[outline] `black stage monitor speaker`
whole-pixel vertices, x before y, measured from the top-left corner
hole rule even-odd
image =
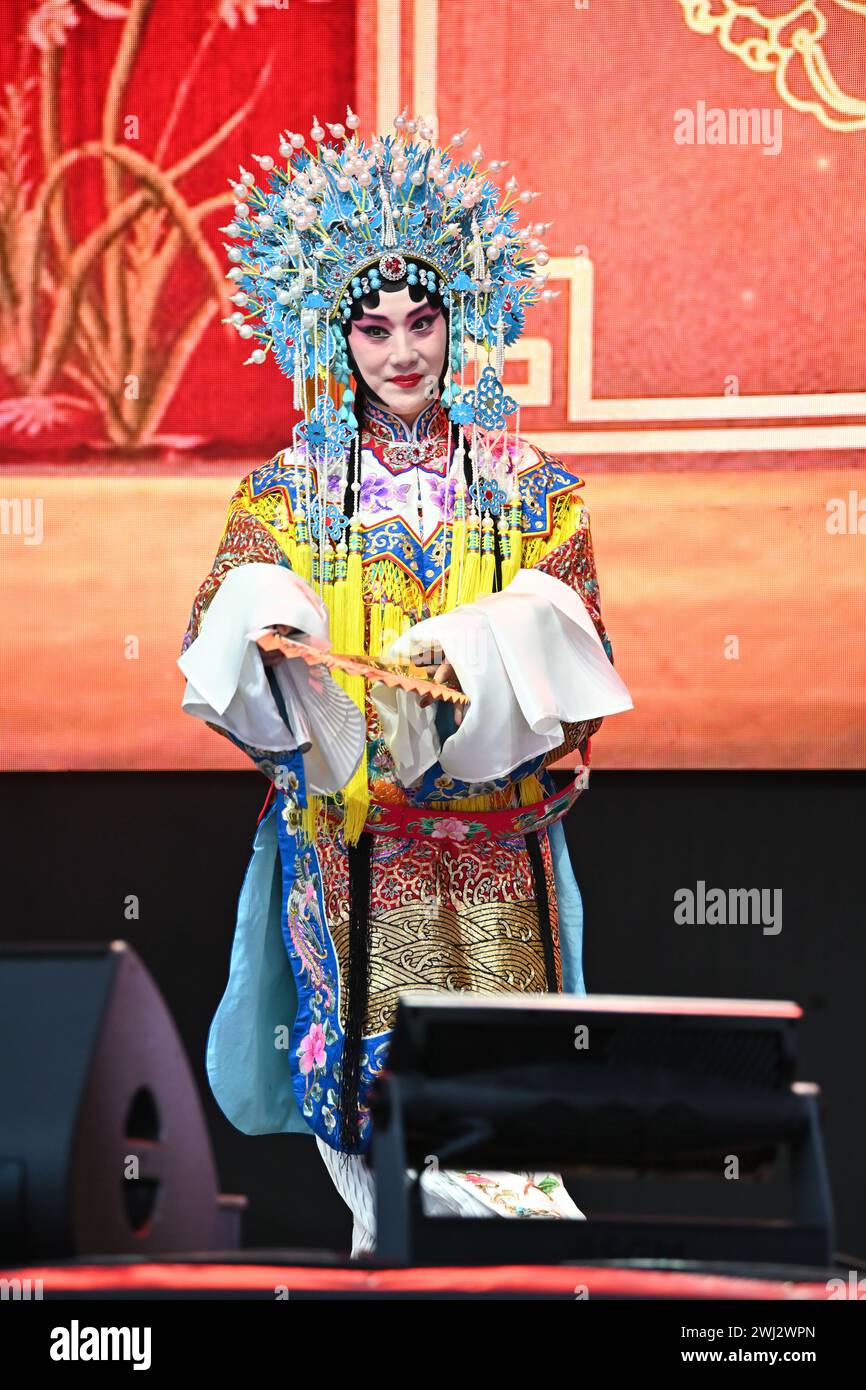
[[[820,1128],[818,1087],[795,1080],[799,1006],[779,1001],[555,995],[489,995],[414,991],[401,993],[386,1067],[371,1093],[372,1155],[377,1187],[377,1257],[408,1263],[632,1257],[830,1265],[833,1251],[833,1212]],[[793,1219],[757,1221],[597,1216],[581,1222],[424,1217],[419,1180],[409,1181],[407,1168],[422,1173],[434,1159],[441,1169],[546,1170],[561,1168],[597,1175],[725,1176],[734,1162],[738,1178],[766,1177],[783,1151],[789,1155]]]
[[[175,1253],[237,1248],[244,1197],[220,1197],[216,1170],[199,1096],[179,1037],[164,1002],[143,963],[128,945],[120,941],[93,946],[17,945],[0,947],[0,1258],[6,1262],[87,1255]]]

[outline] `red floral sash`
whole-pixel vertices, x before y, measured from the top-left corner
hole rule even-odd
[[[589,767],[581,766],[571,784],[565,789],[530,805],[502,808],[490,811],[464,811],[406,805],[371,804],[364,830],[412,838],[429,838],[459,843],[482,839],[495,840],[541,830],[563,817],[588,785]]]

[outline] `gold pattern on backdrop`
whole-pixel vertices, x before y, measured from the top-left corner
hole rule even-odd
[[[866,4],[853,0],[801,0],[780,9],[778,4],[762,3],[752,4],[734,0],[679,0],[687,25],[696,33],[716,36],[722,48],[757,73],[773,74],[777,95],[792,109],[814,115],[827,129],[845,132],[866,128],[866,95],[845,91],[835,77],[828,51],[834,21],[859,19],[862,24],[860,43],[866,41]],[[803,87],[811,88],[812,96],[797,94]]]

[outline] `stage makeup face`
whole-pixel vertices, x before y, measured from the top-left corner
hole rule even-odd
[[[411,426],[423,408],[438,392],[438,383],[444,367],[447,342],[447,324],[442,310],[430,305],[426,298],[419,302],[411,298],[408,287],[393,292],[379,293],[376,309],[365,309],[362,316],[352,321],[350,337],[352,354],[369,392]]]

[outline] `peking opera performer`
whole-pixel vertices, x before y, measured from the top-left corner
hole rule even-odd
[[[461,157],[462,135],[439,149],[427,124],[397,116],[394,135],[361,140],[352,111],[345,122],[282,137],[278,160],[256,155],[263,183],[241,168],[228,250],[236,326],[256,366],[270,355],[290,378],[299,419],[288,446],[246,476],[233,494],[213,566],[195,597],[178,664],[187,680],[182,707],[239,747],[271,782],[241,892],[226,990],[209,1029],[206,1062],[212,1091],[231,1124],[247,1134],[298,1132],[314,1135],[332,1179],[354,1214],[352,1255],[376,1249],[368,1092],[386,1060],[400,989],[582,993],[582,905],[566,847],[562,820],[587,783],[591,740],[605,716],[633,708],[604,628],[582,479],[519,435],[519,411],[502,386],[504,349],[520,337],[526,309],[540,297],[546,252],[517,221],[528,200],[479,170],[480,151]],[[425,1212],[582,1219],[557,1174],[446,1170],[422,1175]],[[390,659],[466,694],[460,705],[257,646],[268,631],[338,652]],[[572,783],[558,790],[548,767],[569,752],[579,757]]]

